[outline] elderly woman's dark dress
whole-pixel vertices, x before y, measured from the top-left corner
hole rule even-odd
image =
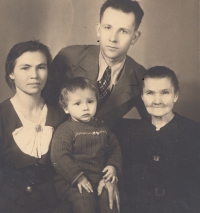
[[[37,157],[36,158],[32,152],[32,156],[26,152],[19,140],[28,141],[27,146],[33,137],[37,137],[37,133],[41,132],[45,133],[40,137],[50,137],[56,127],[62,122],[64,117],[62,112],[58,109],[45,105],[46,109],[46,115],[44,117],[44,125],[32,127],[29,126],[23,130],[22,121],[19,117],[20,116],[19,112],[17,113],[9,99],[0,104],[0,212],[4,213],[31,212],[36,212],[42,209],[42,212],[51,212],[57,203],[57,199],[53,179],[55,172],[51,164],[49,156],[49,147],[50,143],[45,147],[41,147],[41,156]],[[17,139],[16,134],[21,132],[21,136]],[[14,136],[16,140],[15,142]]]
[[[157,131],[154,125],[151,124],[151,120],[143,120],[138,121],[134,128],[130,125],[126,131],[126,141],[127,145],[126,150],[130,151],[128,156],[131,164],[125,166],[124,171],[126,179],[125,180],[125,188],[128,193],[127,198],[129,201],[130,212],[139,213],[195,213],[200,212],[199,202],[200,200],[200,148],[200,129],[198,124],[191,120],[176,113],[171,121]]]

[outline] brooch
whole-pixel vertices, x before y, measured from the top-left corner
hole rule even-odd
[[[41,125],[38,124],[38,126],[37,124],[35,128],[36,132],[40,132],[42,129]]]
[[[160,160],[160,156],[153,156],[153,160],[155,161],[159,161]]]

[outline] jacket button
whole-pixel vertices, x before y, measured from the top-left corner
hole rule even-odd
[[[32,191],[32,187],[28,186],[27,185],[26,192],[31,193]]]

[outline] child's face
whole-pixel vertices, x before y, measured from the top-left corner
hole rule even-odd
[[[70,114],[74,120],[86,122],[90,121],[93,116],[95,115],[97,106],[97,100],[94,92],[88,89],[83,89],[85,90],[79,89],[76,90],[76,91],[72,93],[68,93],[68,105],[66,109],[65,108],[65,112]]]

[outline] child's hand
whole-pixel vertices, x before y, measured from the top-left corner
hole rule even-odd
[[[111,183],[117,183],[118,181],[118,179],[116,175],[116,170],[114,166],[108,165],[110,166],[106,166],[103,170],[102,172],[106,172],[106,173],[103,177],[104,180],[105,178],[105,182],[111,181]]]
[[[85,188],[88,193],[93,192],[93,189],[90,183],[84,175],[83,175],[79,177],[77,181],[77,185],[79,189],[79,192],[82,193],[82,187]]]

